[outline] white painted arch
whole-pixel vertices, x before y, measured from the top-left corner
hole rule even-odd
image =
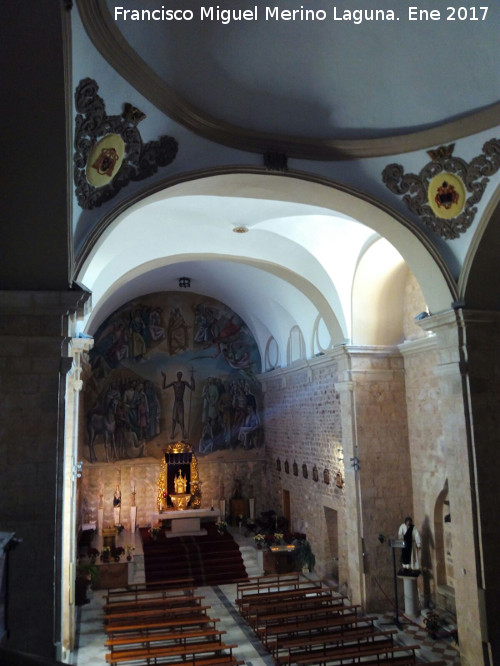
[[[197,177],[161,190],[136,202],[112,221],[94,243],[77,277],[77,282],[93,293],[93,309],[83,328],[91,334],[114,309],[132,298],[148,293],[178,289],[177,279],[185,274],[193,278],[193,291],[218,298],[234,309],[248,324],[256,337],[263,359],[269,337],[273,335],[279,346],[281,359],[286,358],[286,342],[293,327],[298,325],[307,343],[306,356],[312,356],[316,350],[314,326],[320,316],[334,344],[352,341],[353,301],[353,283],[359,260],[368,245],[380,238],[386,239],[402,257],[418,281],[430,310],[435,313],[449,309],[452,299],[449,277],[438,263],[428,244],[392,213],[357,195],[326,183],[311,182],[295,175],[235,174]],[[233,227],[248,226],[249,233],[234,234]]]

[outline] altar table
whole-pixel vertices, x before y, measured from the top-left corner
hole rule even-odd
[[[220,515],[219,509],[207,509],[168,510],[160,513],[152,513],[152,525],[159,520],[171,520],[171,530],[166,533],[167,538],[191,535],[195,536],[207,534],[206,530],[201,529],[200,522],[201,518],[212,518],[216,521]]]

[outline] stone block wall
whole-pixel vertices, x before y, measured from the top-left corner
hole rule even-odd
[[[442,503],[447,500],[448,483],[446,445],[443,434],[441,408],[441,389],[435,370],[438,360],[438,353],[434,338],[428,338],[418,343],[411,343],[401,347],[405,362],[406,386],[406,397],[408,417],[409,442],[412,464],[412,477],[414,508],[413,519],[422,536],[421,568],[423,573],[418,582],[424,607],[437,600],[437,589],[439,585],[453,588],[453,572],[452,545],[449,540],[445,548],[445,532],[446,526],[443,521]]]
[[[134,499],[137,512],[136,517],[136,526],[143,527],[152,525],[152,515],[157,513],[157,493],[161,464],[158,460],[151,458],[144,458],[133,461],[120,460],[113,463],[84,463],[81,481],[79,483],[79,524],[97,521],[101,490],[103,495],[103,527],[110,527],[114,524],[113,499],[115,487],[118,481],[122,493],[121,504],[120,521],[126,531],[130,530],[130,508]],[[261,500],[262,494],[263,460],[251,462],[247,460],[206,462],[198,458],[198,468],[202,491],[202,508],[209,509],[214,501],[214,506],[218,508],[220,499],[226,499],[226,512],[229,516],[230,502],[236,479],[241,482],[242,496],[247,499],[252,496],[256,499],[256,511],[265,509]],[[135,481],[135,499],[132,495],[132,485]]]
[[[316,558],[316,571],[321,575],[338,577],[340,584],[346,581],[346,568],[345,509],[343,488],[336,485],[337,473],[344,477],[340,401],[335,385],[338,374],[338,364],[330,355],[304,363],[299,363],[286,370],[280,370],[261,376],[265,393],[264,398],[266,449],[269,462],[267,477],[268,487],[268,508],[276,510],[280,515],[283,510],[283,490],[290,492],[291,529],[306,532]],[[324,509],[336,511],[338,535],[328,535],[328,512]],[[325,483],[325,468],[329,475],[329,483]],[[315,465],[318,473],[317,482],[313,474]],[[307,478],[304,477],[303,464],[307,469]],[[297,466],[297,475],[294,474],[294,462]],[[279,458],[281,469],[276,466]],[[285,465],[288,461],[288,474]]]
[[[10,554],[9,584],[8,589],[9,609],[7,619],[9,632],[8,647],[51,658],[56,655],[56,644],[60,639],[61,539],[61,504],[65,375],[71,364],[64,361],[66,336],[70,333],[70,315],[78,309],[82,294],[77,292],[0,292],[0,396],[3,412],[0,428],[0,530],[14,533],[22,542]]]
[[[388,538],[396,535],[399,524],[411,508],[411,477],[406,414],[403,360],[397,349],[341,347],[320,358],[263,376],[267,452],[270,463],[268,471],[269,505],[279,512],[282,508],[283,491],[289,491],[293,527],[304,525],[317,559],[317,573],[328,577],[334,568],[341,588],[355,601],[369,608],[391,606],[383,591],[391,595],[393,587],[391,551],[377,539],[381,532]],[[332,518],[337,527],[336,539],[329,534]],[[325,483],[322,474],[326,467],[330,473],[330,484]],[[315,464],[318,470],[318,481],[314,481],[311,469]],[[307,466],[309,478],[303,478],[302,464]],[[293,475],[293,463],[298,463],[298,476]],[[351,459],[359,459],[359,471]]]
[[[352,492],[348,506],[352,533],[356,529],[355,518],[359,524],[362,556],[362,575],[360,585],[360,600],[368,610],[390,608],[393,597],[393,578],[392,553],[387,544],[389,538],[396,537],[398,528],[405,516],[411,513],[412,503],[411,465],[408,444],[403,360],[397,349],[387,348],[349,348],[345,349],[346,365],[350,379],[353,405],[351,427],[355,428],[352,451],[346,446],[346,459],[357,455],[359,462],[359,472],[353,474],[352,482],[358,484],[356,498]],[[351,586],[355,582],[354,569],[351,573]],[[381,543],[379,534],[385,535],[385,542]]]

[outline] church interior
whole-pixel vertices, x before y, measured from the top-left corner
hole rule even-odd
[[[2,201],[2,260],[0,264],[0,394],[2,401],[0,485],[0,663],[75,663],[78,609],[75,586],[83,535],[91,533],[102,550],[106,536],[119,534],[121,544],[156,538],[156,530],[202,531],[210,519],[249,530],[265,515],[275,516],[274,533],[305,535],[315,555],[314,572],[364,613],[393,612],[395,568],[410,523],[419,558],[398,572],[396,598],[404,608],[403,583],[413,590],[420,619],[428,613],[454,618],[454,649],[462,666],[492,666],[500,661],[498,470],[500,466],[500,271],[499,6],[467,7],[453,0],[435,16],[430,2],[420,3],[418,19],[408,13],[411,3],[380,0],[376,17],[370,0],[360,0],[355,21],[349,3],[285,2],[223,3],[211,12],[193,0],[162,5],[156,0],[28,0],[4,4],[2,95],[5,120]]]

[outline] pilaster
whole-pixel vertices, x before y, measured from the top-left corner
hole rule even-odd
[[[491,663],[486,628],[484,577],[481,550],[481,531],[475,437],[474,432],[473,403],[471,399],[471,380],[469,372],[466,317],[460,309],[435,315],[421,321],[420,325],[426,330],[434,332],[438,357],[435,373],[439,383],[439,406],[442,418],[442,432],[449,485],[450,512],[453,542],[453,560],[455,572],[455,597],[462,665],[477,666]]]

